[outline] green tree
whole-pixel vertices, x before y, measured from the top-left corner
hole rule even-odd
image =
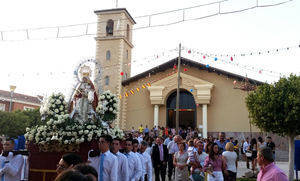
[[[3,135],[16,138],[17,136],[22,135],[26,132],[26,127],[31,127],[37,125],[46,124],[41,120],[40,116],[39,111],[40,110],[36,109],[34,110],[19,111],[11,112],[6,112],[0,111],[0,135]]]
[[[249,111],[249,115],[252,123],[262,130],[267,132],[271,132],[283,136],[287,136],[289,141],[289,180],[293,180],[294,176],[294,140],[296,136],[300,134],[300,77],[295,75],[291,75],[287,78],[282,78],[274,84],[264,84],[260,86],[253,92],[248,95],[246,99],[246,103]]]

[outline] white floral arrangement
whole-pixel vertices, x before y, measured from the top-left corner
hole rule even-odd
[[[46,116],[45,120],[47,125],[37,126],[30,128],[26,128],[26,132],[25,137],[27,140],[47,148],[42,150],[47,151],[52,150],[57,150],[60,146],[67,145],[78,145],[84,142],[90,142],[93,140],[98,140],[102,134],[110,134],[113,138],[117,137],[121,138],[125,137],[123,131],[118,128],[110,128],[101,122],[101,119],[90,120],[83,123],[76,119],[72,119],[68,113],[67,104],[65,100],[65,96],[60,93],[58,94],[52,94],[44,103],[40,110],[41,114]],[[107,123],[111,123],[115,118],[117,114],[117,101],[116,96],[112,94],[108,91],[106,91],[100,96],[98,105],[104,105],[102,107],[98,106],[96,111],[99,117],[106,120]],[[57,145],[54,147],[51,145]]]
[[[52,118],[56,116],[57,115],[63,115],[67,113],[69,111],[65,108],[67,107],[67,103],[65,100],[65,96],[61,93],[57,93],[59,94],[53,94],[47,99],[44,102],[40,109],[40,113],[43,115],[47,115],[48,117],[52,117]]]
[[[118,111],[118,100],[115,94],[112,94],[109,90],[104,92],[99,96],[99,101],[98,105],[96,109],[96,113],[99,115],[101,119],[109,124],[110,124],[116,119]]]
[[[108,134],[112,135],[113,138],[123,138],[125,135],[123,131],[117,127],[113,128],[110,128],[108,132]]]

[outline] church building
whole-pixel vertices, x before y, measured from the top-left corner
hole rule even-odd
[[[126,9],[121,8],[117,9],[101,10],[95,12],[98,18],[97,34],[96,41],[96,60],[100,63],[103,68],[108,67],[114,67],[107,71],[104,69],[101,73],[101,77],[100,82],[95,82],[97,88],[111,91],[119,96],[119,113],[116,121],[116,125],[125,130],[131,130],[132,127],[136,128],[141,125],[151,128],[155,126],[168,127],[175,127],[175,117],[177,81],[177,70],[174,65],[177,65],[178,58],[172,59],[165,63],[137,75],[131,77],[131,55],[133,46],[132,39],[132,28],[136,22]],[[244,83],[246,79],[249,85],[259,85],[263,83],[251,79],[212,67],[208,67],[195,61],[181,57],[180,88],[180,118],[179,125],[183,128],[198,128],[204,137],[211,135],[215,136],[219,132],[226,132],[228,136],[233,136],[237,139],[242,139],[250,135],[250,132],[258,134],[259,130],[255,127],[249,124],[248,112],[245,101],[248,92],[240,89],[234,89],[234,80],[238,86]]]

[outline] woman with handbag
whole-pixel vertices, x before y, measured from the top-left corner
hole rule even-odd
[[[251,152],[251,156],[249,155],[251,157],[252,167],[252,169],[253,173],[256,169],[257,163],[257,143],[256,138],[253,138],[252,140],[251,138],[250,145],[248,148],[248,152],[249,151]]]

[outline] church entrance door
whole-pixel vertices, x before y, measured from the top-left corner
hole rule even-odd
[[[180,93],[180,99],[179,104],[180,102],[179,109],[179,127],[186,128],[190,127],[194,128],[196,125],[196,106],[195,101],[193,95],[189,92],[185,90],[181,90]],[[168,97],[167,102],[167,126],[170,128],[175,128],[176,126],[176,94],[177,92],[175,91]]]

